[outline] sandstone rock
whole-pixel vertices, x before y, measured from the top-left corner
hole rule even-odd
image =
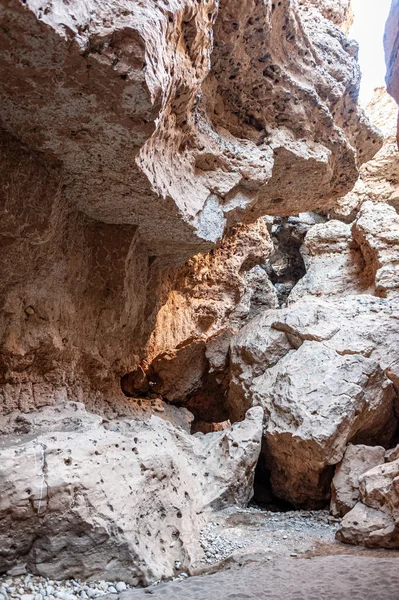
[[[347,444],[351,439],[389,441],[395,424],[392,407],[393,397],[392,389],[384,383],[384,375],[375,362],[361,356],[343,356],[317,342],[305,341],[300,348],[290,352],[263,375],[255,378],[251,390],[254,403],[262,406],[265,411],[265,439],[270,462],[272,488],[277,497],[287,500],[296,506],[321,507],[330,497],[331,467],[341,460]]]
[[[251,409],[246,420],[224,431],[207,435],[191,436],[156,417],[147,422],[124,420],[102,421],[101,417],[86,412],[81,404],[68,403],[60,407],[59,419],[53,423],[54,412],[44,409],[34,414],[30,435],[9,435],[2,439],[0,453],[0,472],[1,488],[0,511],[2,526],[0,533],[0,571],[6,571],[22,557],[30,571],[53,578],[62,573],[65,578],[91,578],[100,576],[109,580],[140,581],[144,584],[175,574],[175,560],[186,570],[200,555],[199,530],[209,516],[211,510],[230,504],[245,505],[251,497],[255,464],[259,455],[262,429],[262,412],[260,408]]]
[[[384,545],[384,539],[388,540],[397,535],[395,532],[396,527],[394,519],[388,514],[369,507],[360,502],[355,505],[355,506],[342,520],[336,535],[337,539],[345,543],[356,545],[362,545],[372,547],[392,547],[391,545],[387,546]]]
[[[215,297],[204,303],[204,291],[216,283],[201,270],[218,262],[213,255],[197,256],[220,244],[220,249],[232,243],[221,237],[240,221],[253,224],[262,214],[286,215],[329,206],[354,185],[360,164],[376,153],[381,140],[355,103],[360,74],[356,61],[357,49],[337,26],[347,18],[347,2],[329,3],[328,10],[319,2],[243,3],[239,1],[171,0],[168,5],[158,0],[122,2],[36,1],[1,1],[0,77],[4,84],[0,92],[2,214],[0,359],[5,412],[13,409],[26,410],[55,402],[60,395],[83,401],[94,410],[108,414],[130,409],[120,389],[120,379],[164,352],[171,352],[191,337],[218,333],[221,317],[239,306],[245,292],[237,291],[237,272],[228,292],[216,284]],[[184,273],[176,274],[176,268],[196,254]],[[243,263],[242,277],[259,263]],[[196,316],[186,298],[197,297]],[[255,282],[253,307],[256,311],[259,283]],[[255,314],[246,298],[244,314]],[[155,318],[162,306],[166,306],[155,327]],[[195,289],[181,289],[182,280]]]
[[[337,467],[332,483],[331,493],[332,495],[330,508],[334,516],[343,516],[351,510],[359,500],[359,477],[367,471],[380,464],[384,463],[385,452],[385,448],[378,446],[370,446],[349,444],[345,452],[343,460]]]
[[[364,264],[362,253],[352,239],[350,226],[335,220],[313,226],[306,236],[301,250],[306,267],[306,275],[297,283],[289,297],[290,304],[307,295],[324,296],[342,296],[364,291],[367,287],[363,276]]]
[[[399,547],[399,514],[398,510],[399,502],[399,461],[395,460],[375,467],[359,477],[359,488],[360,502],[345,516],[337,533],[337,538],[346,543],[364,545],[368,547],[377,547],[388,548]]]
[[[384,134],[384,143],[373,159],[362,165],[359,171],[359,178],[354,187],[348,194],[339,200],[329,213],[330,218],[336,218],[348,223],[354,220],[362,204],[366,199],[375,202],[386,202],[399,211],[399,157],[396,137],[397,131],[397,120],[398,108],[395,102],[387,93],[385,88],[377,88],[371,101],[365,108],[366,114],[370,120]]]
[[[318,8],[326,18],[330,20],[338,26],[343,27],[347,30],[353,18],[350,0],[299,0],[299,4],[304,6],[312,4]]]
[[[396,296],[399,288],[399,215],[391,206],[380,204],[374,205],[370,202],[365,202],[362,206],[357,219],[352,228],[353,237],[361,249],[365,263],[365,275],[369,282],[375,284],[375,294],[384,297]]]
[[[174,287],[170,292],[165,303],[158,313],[155,326],[147,348],[147,360],[132,375],[131,396],[143,389],[139,377],[144,372],[146,377],[145,384],[171,402],[186,406],[200,420],[211,422],[222,422],[228,419],[224,396],[227,383],[226,378],[230,337],[233,330],[262,309],[277,305],[277,294],[266,273],[257,263],[263,263],[272,251],[273,247],[264,221],[260,219],[253,224],[236,226],[219,247],[210,254],[194,256],[178,273]]]
[[[386,79],[387,89],[390,94],[396,101],[399,105],[399,47],[398,32],[399,10],[399,0],[392,0],[390,12],[387,21],[385,30],[384,41],[385,55],[387,67]]]
[[[328,501],[330,484],[333,474],[333,466],[341,461],[348,443],[377,444],[385,445],[390,442],[396,426],[396,420],[393,410],[396,396],[389,378],[398,358],[398,316],[399,304],[395,298],[390,301],[364,294],[339,298],[304,297],[288,307],[278,311],[269,311],[248,323],[234,338],[231,345],[231,382],[228,398],[232,418],[242,418],[245,410],[255,402],[264,407],[266,416],[265,426],[266,458],[270,469],[273,489],[277,496],[299,506],[316,506]]]
[[[274,251],[267,260],[265,265],[267,272],[277,291],[279,305],[285,305],[288,297],[296,283],[303,277],[306,271],[304,261],[300,250],[307,232],[316,223],[321,223],[325,220],[322,216],[310,212],[308,213],[302,213],[295,217],[281,218],[275,218],[274,223],[271,229],[271,235],[274,246]]]
[[[374,152],[369,137],[375,137],[356,104],[352,89],[359,85],[359,73],[354,56],[356,52],[343,33],[320,14],[320,2],[297,5],[286,1],[264,11],[255,4],[200,2],[185,0],[166,9],[160,1],[152,0],[145,7],[134,1],[128,14],[121,6],[91,3],[81,7],[76,1],[66,7],[58,0],[43,8],[29,0],[22,9],[17,3],[2,3],[3,37],[2,71],[4,82],[1,117],[5,128],[34,148],[60,159],[69,182],[68,194],[89,217],[109,222],[139,224],[146,239],[161,255],[180,244],[205,245],[222,237],[225,219],[263,204],[261,213],[266,213],[265,203],[272,208],[277,186],[282,202],[278,212],[292,212],[295,201],[312,203],[320,191],[326,200],[356,181],[356,163],[369,159]],[[18,77],[6,51],[16,40],[10,37],[10,28],[19,35],[18,51],[26,57]],[[281,171],[285,166],[302,175],[303,186],[281,182]],[[34,79],[41,81],[42,98],[35,102],[30,86]],[[43,85],[59,72],[62,64],[62,87]],[[328,10],[326,14],[339,23],[347,10]],[[102,184],[113,170],[113,190]],[[287,86],[289,94],[284,110],[273,108],[287,97]],[[99,152],[95,155],[89,152],[93,139]],[[289,23],[282,39],[280,23]],[[260,27],[271,32],[268,36],[259,36]],[[57,61],[52,61],[52,49],[57,48]],[[251,180],[251,194],[247,194],[247,179]],[[300,110],[291,99],[300,98]],[[117,182],[119,174],[124,173],[123,184]],[[147,199],[145,208],[140,202],[143,196]],[[301,72],[301,84],[294,76]],[[111,98],[115,109],[108,109]],[[109,171],[100,171],[105,163]]]
[[[274,249],[264,219],[260,219],[251,225],[237,225],[223,240],[219,247],[210,253],[196,255],[183,267],[179,270],[176,280],[164,304],[158,312],[155,325],[147,349],[147,363],[163,352],[170,351],[194,337],[206,339],[219,332],[228,325],[232,327],[241,325],[248,315],[249,309],[243,313],[236,308],[244,301],[244,296],[248,294],[247,279],[249,272],[259,264],[264,262]]]

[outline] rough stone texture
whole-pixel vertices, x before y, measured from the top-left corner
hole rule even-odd
[[[385,30],[384,41],[385,55],[387,67],[386,80],[388,93],[399,103],[399,27],[399,0],[392,0],[390,12],[387,21]],[[399,141],[399,126],[398,128],[398,143]]]
[[[120,378],[138,369],[147,352],[148,363],[162,352],[171,352],[190,338],[217,334],[222,302],[227,301],[226,314],[237,308],[237,321],[255,313],[264,302],[277,303],[272,288],[260,299],[265,275],[256,268],[260,260],[240,265],[241,273],[233,272],[230,298],[221,288],[186,326],[179,304],[182,280],[195,287],[188,295],[202,295],[205,288],[197,279],[209,263],[216,264],[232,237],[221,239],[240,220],[257,232],[256,218],[264,214],[287,215],[314,208],[327,208],[354,185],[360,165],[377,151],[381,140],[356,104],[359,81],[356,48],[336,25],[348,18],[347,1],[329,5],[321,16],[319,2],[250,2],[174,0],[80,2],[3,0],[0,4],[0,43],[1,199],[1,313],[0,383],[4,411],[51,404],[60,396],[82,401],[97,411],[117,411],[122,403],[129,407],[120,390]],[[162,305],[173,309],[171,324],[160,314],[162,333],[154,320]],[[193,254],[192,275],[176,269]],[[243,289],[245,280],[255,287],[250,299]],[[259,233],[258,257],[267,244]],[[218,244],[215,254],[199,255]],[[249,254],[256,252],[248,233]],[[177,305],[171,307],[171,289]]]
[[[298,0],[300,5],[306,7],[308,5],[317,7],[324,16],[338,26],[343,28],[347,32],[353,20],[353,12],[351,6],[351,0]]]
[[[322,296],[332,296],[339,297],[367,290],[367,279],[363,276],[364,264],[363,256],[359,248],[352,238],[350,226],[337,220],[333,220],[325,223],[318,224],[311,228],[306,237],[301,250],[306,268],[306,273],[303,278],[299,280],[289,297],[290,304],[307,295]]]
[[[278,306],[277,294],[266,273],[257,263],[264,263],[274,249],[264,219],[260,219],[253,224],[236,226],[223,240],[219,248],[205,255],[197,255],[178,271],[173,288],[157,315],[156,322],[146,350],[146,358],[138,369],[129,375],[130,387],[124,388],[132,394],[150,389],[161,395],[168,401],[187,406],[198,419],[210,422],[222,422],[228,419],[224,401],[229,345],[232,332],[238,329],[244,322],[263,309]]]
[[[398,280],[395,269],[397,265],[396,212],[386,204],[365,202],[352,228],[338,220],[316,225],[308,232],[305,239],[308,273],[293,290],[284,309],[266,311],[245,325],[231,341],[230,383],[227,404],[231,420],[240,419],[254,402],[265,408],[265,462],[270,471],[273,491],[277,496],[299,506],[317,506],[328,500],[334,465],[341,461],[348,443],[380,444],[384,446],[391,441],[397,423],[393,410],[397,412],[394,388],[398,389],[399,375],[398,367],[399,305],[397,295],[392,291]],[[383,279],[375,264],[382,264],[391,277]],[[389,298],[380,298],[372,294],[381,292],[382,283]]]
[[[244,506],[251,497],[255,465],[260,451],[263,415],[260,408],[252,409],[245,420],[222,432],[193,436],[155,417],[146,422],[123,420],[103,420],[98,416],[86,412],[82,404],[64,403],[25,416],[25,434],[19,432],[3,437],[0,444],[0,485],[2,491],[0,501],[0,573],[23,561],[32,572],[54,578],[61,574],[65,578],[100,578],[146,584],[189,568],[191,563],[200,557],[199,531],[212,510],[233,504]]]
[[[373,206],[370,202],[366,202],[362,206],[357,219],[353,226],[352,231],[354,240],[359,245],[365,261],[365,276],[370,283],[374,283],[376,295],[384,297],[397,297],[399,288],[399,215],[392,207],[382,204]]]
[[[359,491],[360,501],[344,518],[337,533],[337,538],[345,543],[363,545],[369,547],[395,548],[399,547],[399,514],[398,510],[399,502],[399,459],[375,467],[359,477]]]
[[[385,455],[385,449],[381,446],[375,446],[355,445],[349,444],[347,448],[343,459],[336,469],[332,483],[331,492],[332,495],[330,508],[334,516],[343,516],[351,510],[359,500],[359,476],[376,466],[384,463]]]
[[[34,148],[62,161],[67,181],[67,193],[89,217],[113,223],[139,224],[148,244],[163,254],[178,244],[203,245],[221,238],[225,217],[238,212],[266,212],[265,205],[272,206],[278,192],[278,211],[294,213],[294,202],[318,204],[351,187],[357,176],[356,161],[359,165],[375,153],[371,140],[377,139],[355,102],[360,73],[355,61],[356,47],[311,4],[303,7],[284,0],[278,6],[221,2],[217,12],[216,2],[173,1],[166,6],[161,0],[116,5],[108,2],[81,4],[76,0],[66,6],[59,0],[44,5],[30,0],[23,6],[13,0],[2,4],[1,67],[3,78],[1,118],[6,129]],[[281,181],[281,172],[290,167],[295,184]],[[8,54],[18,36],[18,56]],[[198,97],[208,72],[212,71],[203,89],[204,99]]]
[[[397,118],[398,108],[395,102],[388,94],[385,88],[377,88],[371,101],[365,108],[365,112],[372,123],[379,128],[384,137],[384,142],[382,147],[377,153],[372,160],[362,165],[359,171],[359,178],[354,187],[346,196],[339,200],[329,213],[331,218],[335,218],[351,223],[355,218],[362,203],[367,200],[375,202],[386,202],[399,211],[399,155],[396,137],[397,131]]]
[[[305,298],[280,311],[270,311],[250,322],[233,340],[231,348],[231,383],[228,399],[232,418],[240,418],[253,402],[261,404],[265,409],[266,459],[270,468],[273,490],[277,496],[300,506],[321,504],[328,499],[333,466],[341,461],[348,442],[385,444],[389,442],[395,429],[396,420],[393,414],[393,389],[387,378],[391,364],[397,361],[398,303],[365,295],[326,300]]]

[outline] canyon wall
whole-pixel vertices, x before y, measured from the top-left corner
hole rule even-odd
[[[59,396],[81,401],[97,410],[114,409],[125,402],[119,383],[121,377],[135,371],[148,353],[173,349],[197,330],[215,333],[210,315],[198,315],[198,321],[173,336],[170,347],[158,341],[165,333],[152,334],[159,309],[184,277],[177,267],[191,256],[211,249],[239,221],[249,223],[248,236],[258,237],[256,219],[265,214],[288,215],[309,209],[328,208],[355,184],[360,165],[371,158],[380,146],[380,138],[356,104],[360,76],[356,60],[357,48],[338,27],[348,15],[347,3],[319,12],[320,2],[230,2],[158,1],[109,3],[51,2],[4,0],[1,4],[0,72],[3,83],[0,90],[2,215],[2,278],[0,289],[2,307],[1,388],[3,412],[51,403]],[[258,260],[254,255],[237,267],[237,279]],[[256,251],[265,258],[267,233],[262,233],[264,248]],[[193,270],[209,269],[199,257]],[[235,304],[244,293],[237,289]],[[168,326],[160,314],[161,328]]]
[[[252,496],[255,465],[261,452],[274,496],[297,506],[326,506],[335,467],[343,458],[348,444],[394,444],[397,424],[397,215],[390,203],[358,203],[352,226],[326,217],[357,182],[359,171],[381,149],[383,138],[357,104],[360,77],[356,44],[344,35],[352,18],[349,1],[171,0],[72,1],[0,0],[1,260],[0,430],[5,434],[0,473],[0,516],[8,528],[2,539],[1,571],[21,563],[47,576],[61,570],[72,577],[90,577],[102,571],[141,584],[175,575],[181,562],[187,570],[200,554],[199,530],[212,511],[227,504],[244,505]],[[148,498],[160,518],[153,523]],[[192,437],[187,430],[193,414],[195,418]]]
[[[390,12],[386,24],[384,39],[385,55],[387,68],[386,79],[387,89],[389,93],[396,101],[399,105],[399,4],[398,0],[392,0]],[[398,129],[398,142],[399,140],[399,127]]]

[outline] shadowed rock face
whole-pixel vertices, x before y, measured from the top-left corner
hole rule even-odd
[[[48,2],[5,0],[0,2],[0,79],[2,247],[0,382],[4,411],[44,405],[66,394],[98,407],[122,402],[119,377],[134,370],[142,359],[159,309],[178,285],[175,269],[189,257],[210,250],[238,220],[251,224],[263,213],[285,215],[316,207],[328,207],[354,185],[359,166],[379,148],[379,138],[356,105],[359,76],[355,47],[338,27],[349,16],[347,2],[323,6],[318,2],[219,2],[200,0],[93,2]],[[236,283],[240,289],[243,274],[257,263],[245,264]],[[173,337],[186,340],[194,331]],[[232,293],[241,304],[242,292]]]

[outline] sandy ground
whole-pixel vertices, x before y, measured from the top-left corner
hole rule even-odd
[[[220,512],[203,531],[201,539],[205,555],[203,561],[194,566],[194,576],[156,585],[146,589],[131,590],[119,594],[118,600],[138,600],[152,597],[167,600],[371,600],[399,600],[399,551],[369,550],[345,545],[335,541],[337,522],[325,511],[297,511],[282,513],[267,512],[256,508],[242,509],[233,508]],[[105,597],[115,600],[115,595]]]
[[[166,583],[150,588],[125,592],[119,595],[120,600],[133,600],[155,598],[166,600],[323,600],[399,600],[399,558],[371,558],[360,556],[343,555],[302,559],[296,558],[254,562],[241,567],[236,566],[211,575],[194,577],[177,582]]]
[[[201,539],[204,555],[188,574],[177,570],[174,581],[158,583],[146,589],[140,588],[117,592],[124,583],[100,582],[87,584],[73,581],[43,582],[40,578],[27,575],[0,578],[0,600],[4,600],[1,585],[4,578],[4,588],[14,585],[15,591],[8,595],[9,600],[35,600],[35,590],[50,585],[55,589],[49,596],[43,593],[39,600],[69,598],[90,600],[88,594],[99,597],[103,600],[136,600],[154,597],[165,600],[272,600],[399,600],[399,551],[387,550],[369,550],[342,544],[334,540],[338,522],[325,511],[296,511],[281,513],[268,512],[255,507],[244,509],[230,508],[216,514],[202,532]],[[34,588],[30,588],[29,583],[36,584]]]

